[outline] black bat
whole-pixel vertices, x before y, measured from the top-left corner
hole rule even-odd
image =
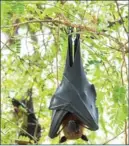
[[[76,120],[73,122],[80,121],[80,123],[82,123],[77,125],[82,125],[88,129],[94,131],[98,129],[98,110],[95,105],[96,97],[96,91],[94,85],[89,83],[89,82],[85,74],[84,69],[82,63],[80,52],[80,35],[78,34],[77,33],[76,38],[74,44],[74,59],[73,61],[72,44],[72,35],[69,35],[68,40],[68,47],[66,63],[62,81],[60,85],[58,87],[56,91],[51,100],[49,108],[51,110],[53,110],[52,119],[49,133],[49,137],[51,138],[55,138],[59,133],[59,129],[62,124],[63,126],[63,122],[67,116],[65,116],[69,113],[71,114],[71,118],[74,114],[76,116]],[[61,142],[71,138],[65,134],[65,136]],[[68,125],[71,119],[69,119],[69,120],[63,128],[68,128]],[[79,136],[83,139],[88,140],[83,134]],[[75,133],[76,129],[74,132]]]
[[[29,100],[25,100],[19,101],[15,99],[12,99],[12,103],[14,107],[14,108],[17,113],[20,112],[19,109],[20,105],[21,106],[25,109],[27,114],[25,116],[27,117],[23,119],[28,119],[25,121],[23,121],[23,127],[22,127],[27,133],[25,133],[25,132],[21,130],[19,133],[19,136],[26,136],[30,138],[31,140],[34,139],[30,136],[34,136],[33,137],[35,136],[37,140],[34,142],[38,141],[41,136],[41,128],[40,124],[39,124],[34,112],[33,104],[32,95],[32,89],[29,89],[28,92]],[[27,134],[28,132],[30,134]]]

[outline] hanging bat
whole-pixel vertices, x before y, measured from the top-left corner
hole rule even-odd
[[[66,63],[62,81],[60,85],[58,87],[56,91],[51,100],[50,104],[49,109],[53,111],[51,124],[49,132],[49,137],[51,138],[55,138],[59,133],[59,129],[61,125],[64,125],[65,117],[67,118],[68,112],[72,115],[76,116],[77,121],[79,121],[79,123],[75,124],[76,122],[75,118],[73,121],[74,125],[72,128],[75,126],[75,131],[73,130],[74,135],[77,127],[79,128],[78,136],[75,136],[75,139],[80,137],[81,138],[86,140],[87,142],[87,137],[84,138],[84,136],[82,132],[83,131],[83,127],[85,127],[90,130],[94,131],[98,129],[98,110],[95,105],[96,97],[96,91],[94,85],[90,83],[89,82],[85,74],[84,69],[82,65],[82,62],[80,52],[80,36],[81,35],[77,34],[74,45],[74,57],[73,59],[72,52],[72,37],[73,36],[69,35],[68,40],[68,49]],[[64,126],[64,133],[65,137],[64,137],[59,141],[65,141],[65,139],[73,139],[73,137],[69,136],[66,129],[68,129],[69,132],[70,130],[70,123],[69,125],[70,120],[66,120],[67,122],[66,126]]]
[[[32,89],[29,89],[28,92],[29,100],[27,101],[25,100],[19,101],[15,99],[12,99],[12,103],[14,107],[14,109],[18,116],[20,112],[24,114],[23,116],[22,114],[23,119],[22,128],[23,129],[28,133],[25,133],[25,132],[21,130],[19,133],[19,137],[21,136],[25,136],[31,138],[29,139],[34,140],[34,142],[38,141],[41,136],[41,128],[40,124],[39,124],[34,112],[32,97]],[[35,137],[35,140],[32,138]],[[20,142],[21,144],[21,141]]]

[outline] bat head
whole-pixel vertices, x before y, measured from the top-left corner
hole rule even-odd
[[[64,136],[62,136],[59,142],[59,143],[63,143],[64,142],[68,140],[66,139],[73,140],[78,139],[80,138],[85,141],[89,141],[88,140],[87,136],[83,134],[84,125],[83,124],[78,118],[77,116],[69,112],[69,113],[66,114],[62,122],[63,128],[63,130]]]
[[[14,106],[14,111],[17,115],[19,112],[19,111],[18,107]]]
[[[19,101],[13,98],[12,101],[12,105],[15,107],[19,107],[21,104]]]
[[[76,115],[69,112],[64,116],[64,117],[62,121],[62,122],[64,137],[63,136],[60,140],[60,144],[62,142],[64,142],[68,139],[76,139],[81,138],[83,134],[83,130],[84,128],[83,124],[78,118]]]

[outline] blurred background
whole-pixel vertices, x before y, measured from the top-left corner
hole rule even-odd
[[[84,142],[81,139],[73,141],[69,140],[66,144],[128,144],[128,100],[127,96],[128,78],[128,55],[129,51],[128,44],[128,1],[69,1],[65,0],[55,1],[2,1],[1,4],[1,82],[1,144],[14,144],[18,134],[19,126],[18,121],[14,119],[13,107],[11,102],[11,98],[15,98],[19,100],[26,98],[26,93],[29,88],[33,88],[33,93],[32,95],[36,117],[38,118],[42,128],[41,138],[40,139],[39,144],[58,144],[59,138],[51,139],[48,136],[49,129],[51,121],[51,111],[48,109],[51,98],[61,81],[64,69],[67,49],[68,43],[67,45],[68,27],[74,27],[74,37],[77,32],[81,34],[81,54],[83,61],[83,65],[89,81],[95,85],[97,93],[97,99],[96,104],[99,111],[99,130],[95,131],[86,130],[85,133],[89,139],[89,143]]]

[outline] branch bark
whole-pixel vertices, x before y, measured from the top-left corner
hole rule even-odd
[[[97,32],[96,28],[89,27],[88,25],[82,24],[75,24],[71,22],[65,17],[61,17],[61,19],[55,18],[56,19],[49,18],[42,20],[30,20],[25,22],[17,23],[16,23],[12,25],[5,26],[1,26],[1,28],[5,28],[16,27],[18,28],[19,26],[24,25],[31,23],[50,23],[57,24],[55,23],[61,24],[66,26],[71,27],[77,28],[81,30],[85,30],[89,32],[93,32],[99,34],[97,35],[101,34],[99,35],[104,35],[107,30],[105,29],[101,30],[101,32]],[[126,32],[127,33],[126,29],[123,23],[124,21],[121,15],[120,16],[121,19],[117,21],[113,22],[110,22],[109,20],[109,25],[106,27],[109,28],[115,25],[116,23],[123,24],[124,28]],[[127,17],[128,16],[124,17],[127,18]]]
[[[128,140],[126,139],[128,139],[127,126],[127,121],[125,119],[125,144],[127,145],[128,144]]]
[[[89,26],[85,25],[78,24],[74,24],[67,20],[63,21],[65,20],[50,19],[46,20],[48,19],[44,20],[32,20],[20,23],[12,24],[14,25],[3,26],[0,28],[7,28],[14,27],[18,26],[18,27],[22,25],[24,25],[30,23],[41,23],[45,22],[49,23],[49,22],[53,23],[57,23],[62,24],[66,26],[78,28],[88,30],[86,31],[96,32],[96,29],[90,28]]]

